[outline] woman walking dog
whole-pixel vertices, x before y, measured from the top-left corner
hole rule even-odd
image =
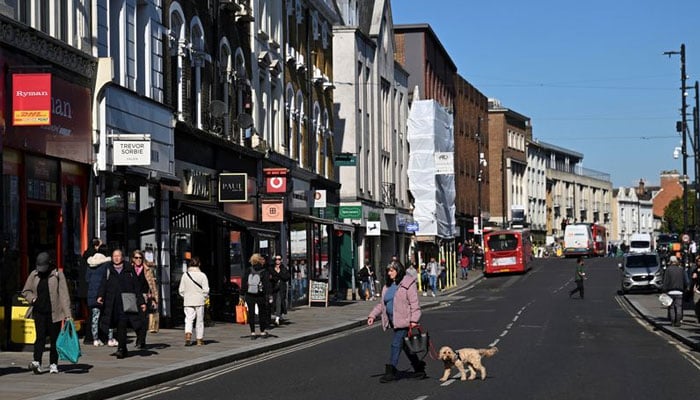
[[[385,374],[380,378],[380,382],[384,383],[397,380],[397,366],[408,330],[418,325],[421,315],[416,279],[410,275],[406,275],[404,268],[400,263],[391,263],[386,270],[385,280],[386,284],[382,291],[381,300],[373,309],[368,316],[367,323],[371,326],[377,317],[381,316],[382,326],[385,331],[390,327],[393,331],[393,336],[391,344],[390,363],[385,365]],[[416,379],[422,379],[426,377],[425,368],[426,364],[415,355],[404,349],[414,370],[410,377]]]

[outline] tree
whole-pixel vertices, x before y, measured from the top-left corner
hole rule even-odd
[[[674,198],[664,209],[664,224],[663,228],[665,231],[672,232],[682,233],[683,227],[683,201],[682,196]],[[688,230],[692,230],[694,226],[695,217],[695,207],[694,203],[695,195],[695,191],[689,191],[688,196]]]

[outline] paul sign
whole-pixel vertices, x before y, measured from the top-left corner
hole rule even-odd
[[[247,202],[247,173],[221,173],[219,176],[219,202]]]

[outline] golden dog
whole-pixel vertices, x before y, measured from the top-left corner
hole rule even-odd
[[[460,372],[462,381],[467,380],[465,366],[469,369],[470,375],[468,379],[472,380],[476,378],[476,370],[480,371],[482,381],[486,378],[486,370],[481,361],[482,357],[488,357],[492,356],[498,352],[498,347],[492,347],[487,349],[465,348],[459,349],[455,352],[451,347],[444,346],[440,349],[438,358],[444,362],[444,373],[440,381],[445,382],[449,377],[452,367],[455,366]]]

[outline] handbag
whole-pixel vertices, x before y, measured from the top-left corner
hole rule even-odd
[[[404,338],[404,345],[407,351],[413,354],[416,354],[424,352],[427,354],[429,346],[429,335],[427,331],[424,331],[420,325],[416,325],[415,327],[409,329],[407,334]]]
[[[663,293],[659,295],[659,300],[664,307],[668,307],[672,304],[673,300],[668,294],[664,293]]]
[[[66,360],[76,364],[81,356],[80,343],[73,321],[69,319],[64,322],[56,342],[56,349],[60,360]]]
[[[123,308],[124,313],[138,313],[138,307],[136,299],[136,293],[121,293],[122,302]]]
[[[238,305],[235,306],[236,316],[236,323],[244,325],[248,323],[248,312],[247,307],[243,299],[240,299]]]

